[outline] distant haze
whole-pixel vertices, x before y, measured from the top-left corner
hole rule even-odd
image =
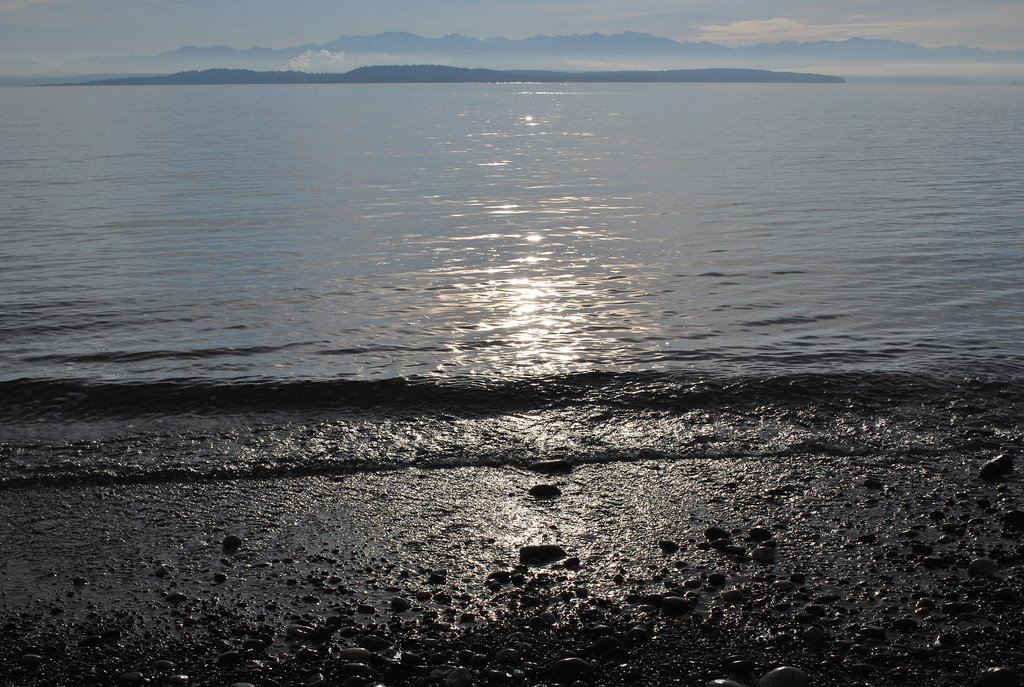
[[[372,3],[343,0],[135,0],[0,0],[0,76],[152,73],[215,67],[344,71],[368,64],[429,62],[468,67],[568,69],[646,69],[745,67],[873,76],[943,76],[1017,80],[1024,69],[1024,5],[1018,0],[938,0],[899,3],[865,0],[823,3],[804,0],[520,0],[516,2],[489,0],[376,0]],[[913,49],[969,46],[977,50],[932,52]],[[865,38],[885,41],[868,44],[846,41]]]

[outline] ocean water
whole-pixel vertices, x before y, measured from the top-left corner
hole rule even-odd
[[[988,454],[1024,442],[1024,88],[1006,86],[728,85],[516,85],[449,85],[5,88],[0,94],[0,484],[10,487],[80,481],[202,479],[334,472],[382,466],[519,463],[548,456],[597,461],[648,457],[808,455],[834,454],[908,460]]]

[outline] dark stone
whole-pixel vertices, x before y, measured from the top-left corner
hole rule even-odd
[[[570,657],[559,660],[551,666],[551,673],[556,680],[564,684],[571,684],[591,671],[592,667],[590,663],[581,658],[575,657]]]
[[[980,476],[983,480],[991,482],[1000,481],[1005,478],[1004,466],[994,460],[990,460],[983,465],[979,473]]]
[[[667,540],[658,541],[658,545],[664,554],[669,554],[677,552],[680,548],[679,544],[673,541]]]
[[[1013,668],[1007,667],[993,667],[983,671],[978,682],[979,687],[1020,687],[1021,683],[1020,676]]]
[[[572,471],[572,464],[564,460],[556,459],[554,460],[545,460],[533,462],[527,466],[527,469],[536,472],[547,474],[566,474]]]
[[[531,563],[538,564],[550,563],[565,558],[567,554],[562,547],[554,544],[544,544],[542,545],[533,545],[521,547],[519,551],[520,561],[525,564]]]
[[[528,492],[530,495],[536,498],[556,498],[562,495],[561,491],[556,485],[540,484],[530,488]]]
[[[232,534],[225,537],[222,542],[222,546],[225,551],[230,552],[236,551],[243,545],[243,540],[237,535]]]

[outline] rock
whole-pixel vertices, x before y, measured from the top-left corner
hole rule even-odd
[[[978,681],[979,687],[1020,687],[1021,683],[1020,676],[1013,668],[1007,667],[992,667],[983,671]]]
[[[774,590],[781,592],[790,592],[796,589],[796,584],[789,580],[777,580],[771,585]]]
[[[1020,510],[1012,510],[1005,514],[1003,518],[1004,525],[1007,529],[1024,530],[1024,511]]]
[[[761,542],[771,539],[772,537],[770,530],[764,527],[753,527],[749,533],[749,537],[752,541]]]
[[[746,597],[745,593],[742,589],[737,588],[724,591],[720,594],[720,598],[725,601],[731,603],[741,603]]]
[[[536,472],[547,474],[566,474],[572,471],[572,464],[564,460],[556,459],[554,460],[545,460],[533,462],[527,466],[527,469]]]
[[[227,651],[218,655],[216,661],[217,665],[228,667],[234,666],[240,663],[242,659],[242,657],[240,653],[236,651]]]
[[[878,477],[870,476],[865,478],[863,482],[863,486],[869,489],[879,490],[885,488],[883,483]]]
[[[1009,453],[1002,453],[991,461],[1000,465],[1005,473],[1009,473],[1013,471],[1013,455]]]
[[[581,658],[575,657],[570,657],[559,660],[551,666],[551,673],[556,680],[564,684],[571,684],[591,671],[592,667],[588,661]]]
[[[990,460],[983,464],[983,465],[979,472],[979,475],[983,480],[991,482],[1000,481],[1006,477],[1003,465],[995,460]]]
[[[813,625],[804,630],[802,634],[802,639],[807,647],[814,649],[824,646],[827,640],[827,635],[822,627],[817,625]]]
[[[140,685],[145,682],[145,678],[142,672],[134,671],[132,672],[128,672],[121,674],[118,678],[118,683],[122,685]]]
[[[539,484],[530,488],[528,492],[530,495],[536,498],[556,498],[561,496],[562,494],[561,490],[556,485],[543,484]]]
[[[662,552],[666,554],[671,554],[677,552],[680,548],[679,544],[673,541],[669,540],[662,540],[657,543]]]
[[[688,613],[692,610],[693,606],[689,599],[677,596],[666,596],[661,601],[663,610],[666,614],[673,615],[682,615]]]
[[[758,681],[758,687],[807,687],[809,684],[809,677],[804,671],[798,668],[789,666],[781,666],[770,671],[761,677]]]
[[[377,670],[363,663],[357,662],[348,662],[337,667],[336,674],[342,678],[357,677],[371,679],[380,679],[381,675]]]
[[[470,687],[473,682],[473,676],[471,671],[465,668],[460,667],[453,670],[447,675],[444,681],[444,687]]]
[[[365,663],[371,660],[373,656],[372,652],[363,647],[348,647],[338,651],[337,658],[345,663]]]
[[[230,534],[223,539],[222,544],[223,549],[228,552],[233,552],[238,550],[243,544],[243,540],[238,535]]]
[[[998,564],[994,561],[988,558],[978,558],[971,561],[968,566],[968,574],[972,576],[988,576],[994,573],[998,568]]]
[[[722,539],[731,539],[730,533],[726,530],[719,527],[713,526],[705,529],[705,537],[708,541],[712,541]]]
[[[40,665],[44,661],[44,657],[37,654],[27,653],[20,656],[19,661],[22,665],[33,667]]]
[[[171,685],[174,687],[184,687],[188,685],[190,681],[189,676],[184,674],[171,674],[165,680],[166,684]]]
[[[556,561],[566,558],[567,554],[561,546],[553,544],[544,544],[542,545],[534,545],[524,546],[520,548],[519,553],[520,561],[525,564],[531,563],[538,564],[550,563]]]
[[[308,676],[302,683],[303,687],[325,687],[327,683],[323,674],[321,673],[315,673]]]
[[[409,600],[402,597],[393,597],[390,603],[392,611],[400,613],[412,609],[412,604]]]
[[[707,682],[707,687],[744,687],[744,685],[733,680],[727,679],[715,679]]]
[[[773,563],[776,557],[776,550],[770,547],[760,546],[755,549],[751,554],[751,558],[762,563]]]

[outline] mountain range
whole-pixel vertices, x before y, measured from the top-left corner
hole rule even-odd
[[[998,51],[961,46],[931,48],[894,40],[856,38],[807,42],[788,41],[736,47],[707,42],[682,42],[645,33],[634,33],[538,36],[520,39],[496,38],[481,39],[455,34],[434,38],[400,32],[390,32],[371,35],[345,36],[320,44],[311,43],[287,48],[234,48],[227,46],[185,46],[159,54],[75,59],[54,67],[26,61],[0,61],[0,74],[11,76],[166,73],[214,68],[335,72],[375,64],[448,63],[466,67],[593,70],[626,69],[666,69],[744,66],[768,69],[827,68],[868,69],[882,65],[935,65],[932,73],[941,74],[943,65],[974,64],[1024,66],[1024,50]]]

